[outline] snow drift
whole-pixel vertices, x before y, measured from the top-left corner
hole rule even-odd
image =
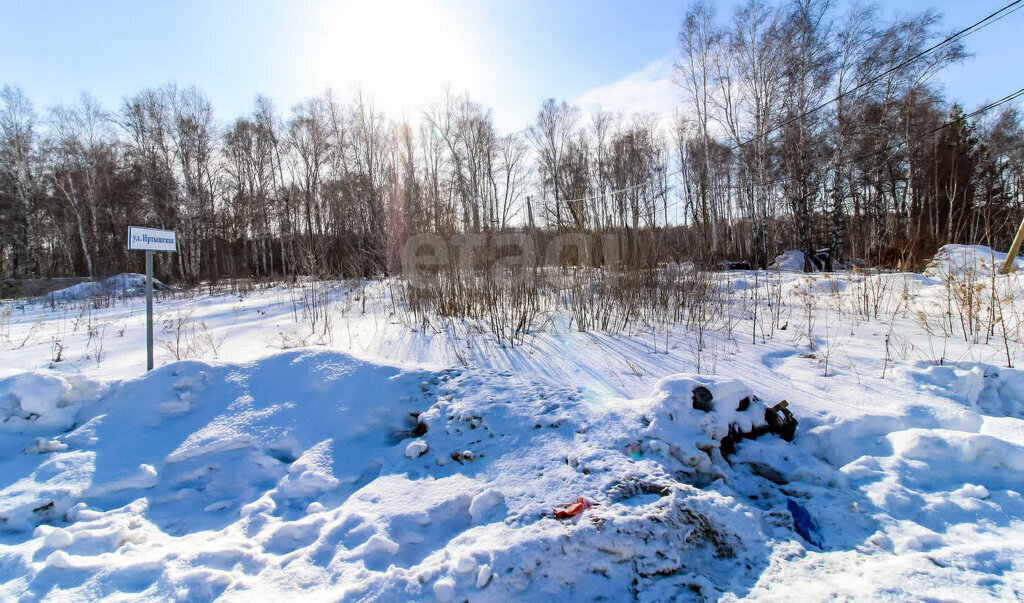
[[[123,273],[111,277],[103,281],[81,283],[56,291],[47,294],[44,298],[47,303],[55,303],[84,300],[105,295],[116,297],[133,297],[145,294],[146,280],[145,275],[136,273]],[[171,287],[154,278],[154,291],[164,291],[171,290]]]
[[[993,250],[987,246],[977,245],[948,244],[941,247],[926,267],[923,274],[930,278],[944,279],[948,278],[961,279],[969,270],[976,278],[987,278],[992,276],[993,272],[997,273],[1007,258],[1006,253]],[[1017,257],[1014,262],[1015,271],[1024,270],[1024,258]]]

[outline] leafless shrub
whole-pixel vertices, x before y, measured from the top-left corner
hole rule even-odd
[[[765,310],[755,310],[755,318],[758,322],[758,328],[762,334],[762,340],[773,337],[776,330],[783,326],[783,315],[785,308],[783,301],[783,290],[782,275],[776,270],[769,270],[764,272],[763,286],[765,291],[763,299]],[[759,307],[762,302],[758,300],[755,307]]]
[[[300,245],[300,255],[305,278],[301,280],[299,303],[303,321],[308,325],[311,336],[321,343],[329,343],[332,337],[332,326],[333,314],[330,307],[330,298],[333,285],[333,272],[322,259],[327,256],[324,240],[311,243],[307,240],[303,240]]]
[[[193,318],[195,307],[194,303],[177,303],[172,314],[158,317],[156,321],[161,324],[161,330],[166,339],[161,344],[174,360],[183,360],[193,358],[204,358],[208,357],[219,358],[221,349],[231,331],[230,327],[220,335],[216,334],[203,319],[197,323]]]
[[[72,322],[73,328],[72,332],[77,333],[80,327],[84,324],[91,324],[92,320],[92,307],[88,300],[83,300],[78,305],[78,313]]]
[[[62,361],[63,353],[65,348],[62,337],[54,336],[51,341],[51,364],[55,364]]]
[[[227,337],[230,333],[230,329],[226,330],[222,335],[218,336],[208,327],[206,321],[201,321],[196,334],[197,346],[203,350],[203,355],[208,351],[215,359],[220,358],[220,351]]]
[[[308,345],[308,339],[290,330],[283,330],[278,332],[278,340],[277,347],[283,350],[301,347]]]
[[[161,319],[162,327],[162,333],[168,338],[163,342],[163,346],[174,359],[179,361],[191,357],[194,350],[190,344],[191,340],[191,318],[194,308],[190,306],[186,307],[179,303],[175,309],[174,314]]]
[[[417,278],[404,280],[392,290],[398,294],[397,308],[407,314],[403,320],[406,324],[426,328],[434,321],[457,318],[473,321],[479,330],[489,332],[500,345],[516,346],[522,344],[526,336],[535,332],[551,308],[550,297],[541,293],[546,283],[545,270],[532,266],[504,265],[493,260],[495,249],[491,248],[478,256],[469,256],[465,250],[428,270],[421,271]]]
[[[717,355],[710,332],[722,330],[729,338],[745,311],[737,312],[730,299],[732,290],[712,273],[666,265],[654,265],[625,268],[614,261],[598,267],[591,264],[586,246],[560,246],[560,251],[570,248],[572,253],[548,253],[547,264],[501,262],[501,246],[486,240],[477,242],[468,256],[463,248],[450,255],[446,246],[412,277],[389,282],[396,313],[404,325],[415,330],[452,331],[456,326],[453,320],[463,321],[466,333],[488,333],[500,346],[522,345],[524,338],[549,326],[555,313],[566,312],[569,327],[580,332],[624,333],[642,336],[653,335],[653,351],[658,352],[658,333],[665,334],[665,352],[669,351],[669,333],[679,324],[694,334],[695,363],[702,372],[713,364],[710,354]]]
[[[107,322],[97,325],[90,325],[87,327],[88,331],[88,338],[86,346],[87,352],[87,357],[91,357],[95,362],[97,367],[99,367],[103,359],[105,351],[104,344],[108,326]]]
[[[39,316],[30,327],[15,349],[23,349],[27,344],[44,326],[44,321],[42,316]]]
[[[968,268],[958,277],[953,273],[948,274],[944,282],[949,291],[949,298],[953,303],[953,307],[959,320],[959,326],[965,342],[978,343],[982,332],[981,320],[984,284],[979,281],[976,271],[972,268]]]
[[[715,372],[717,368],[718,348],[714,330],[720,319],[723,301],[721,289],[708,272],[695,272],[693,280],[683,289],[686,293],[681,299],[681,305],[685,312],[685,323],[693,336],[691,348],[697,373]]]
[[[816,346],[814,338],[814,328],[817,317],[817,309],[819,301],[819,297],[815,289],[815,281],[809,277],[805,277],[799,284],[799,288],[795,290],[795,296],[799,301],[802,312],[802,321],[803,331],[797,329],[795,337],[803,336],[807,341],[808,348],[813,350]]]
[[[332,315],[330,308],[330,300],[331,286],[329,282],[313,279],[307,279],[302,285],[300,298],[301,314],[310,331],[310,334],[322,340],[329,340],[331,335]]]

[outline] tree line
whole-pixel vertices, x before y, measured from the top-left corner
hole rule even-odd
[[[612,233],[625,242],[617,257],[636,266],[686,258],[710,267],[728,259],[764,266],[782,249],[800,248],[808,258],[824,247],[829,267],[851,257],[880,263],[946,242],[980,242],[1006,247],[1020,218],[1024,201],[1024,131],[1020,111],[1010,104],[971,117],[945,99],[934,75],[968,56],[960,39],[923,53],[942,37],[939,15],[931,11],[885,21],[873,7],[836,5],[825,0],[749,1],[722,19],[707,0],[690,5],[681,26],[676,74],[681,103],[675,116],[623,115],[546,99],[532,124],[523,131],[500,133],[488,107],[448,90],[415,120],[390,120],[362,91],[345,100],[329,90],[280,112],[267,97],[257,97],[251,113],[223,123],[202,90],[170,84],[129,95],[117,108],[104,107],[86,92],[75,102],[39,111],[20,88],[8,84],[0,92],[0,263],[4,277],[99,276],[140,268],[141,259],[125,249],[129,224],[177,230],[180,253],[158,255],[158,272],[166,279],[189,284],[230,277],[373,276],[398,271],[402,247],[410,235],[528,231],[541,238],[562,232]]]
[[[684,181],[683,204],[712,258],[740,255],[764,266],[781,244],[803,250],[807,269],[813,254],[825,246],[826,265],[852,256],[880,264],[895,256],[906,260],[948,242],[1007,245],[1021,218],[1024,140],[1019,109],[1010,104],[970,121],[960,105],[947,103],[934,77],[945,67],[968,58],[961,38],[940,33],[940,15],[930,11],[885,21],[876,6],[856,4],[839,7],[828,0],[793,0],[779,4],[750,0],[719,22],[713,2],[702,0],[688,7],[679,35],[680,57],[676,72],[687,110],[677,121],[675,147]]]

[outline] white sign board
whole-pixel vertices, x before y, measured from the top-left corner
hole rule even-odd
[[[176,233],[172,231],[131,226],[129,227],[128,244],[130,250],[162,251],[177,252],[176,239]]]
[[[140,227],[130,226],[128,236],[128,249],[133,250],[145,250],[146,282],[147,340],[147,370],[152,370],[154,365],[153,344],[153,251],[172,252],[177,252],[176,233],[171,231]]]

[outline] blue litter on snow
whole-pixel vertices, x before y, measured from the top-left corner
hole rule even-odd
[[[808,510],[792,499],[787,499],[787,507],[793,518],[795,529],[800,536],[809,543],[821,548],[821,538],[817,531],[817,528]]]

